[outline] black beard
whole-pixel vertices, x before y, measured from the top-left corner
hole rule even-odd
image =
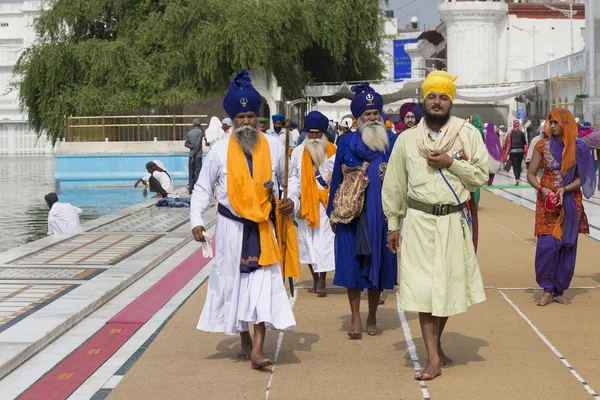
[[[428,124],[438,125],[442,125],[442,126],[448,122],[450,118],[450,114],[449,112],[445,115],[432,115],[428,113],[425,114],[425,119]]]

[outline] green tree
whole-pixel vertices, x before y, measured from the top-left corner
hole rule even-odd
[[[378,55],[383,36],[380,2],[375,0],[65,0],[54,0],[50,8],[42,13],[35,25],[40,42],[24,50],[14,70],[21,78],[18,84],[21,107],[28,113],[30,126],[39,134],[45,132],[54,143],[63,133],[63,115],[98,115],[119,112],[133,112],[154,107],[172,107],[225,93],[231,77],[242,68],[263,69],[276,77],[288,98],[298,98],[305,83],[320,81],[337,81],[380,78],[384,67]]]

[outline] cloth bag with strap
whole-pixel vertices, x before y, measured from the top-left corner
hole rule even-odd
[[[365,195],[367,187],[370,182],[366,172],[370,163],[366,161],[359,167],[350,167],[342,165],[343,180],[334,197],[333,204],[333,211],[329,220],[336,223],[348,224],[354,219],[360,216],[363,210],[365,202]]]

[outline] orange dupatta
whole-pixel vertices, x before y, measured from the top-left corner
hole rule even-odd
[[[564,147],[562,155],[561,171],[564,177],[566,176],[568,171],[576,165],[576,143],[578,131],[574,116],[568,109],[562,108],[557,108],[551,111],[544,125],[545,134],[550,138],[552,135],[549,122],[550,115],[554,118],[562,128],[563,132],[563,139]],[[559,218],[556,223],[553,233],[553,237],[560,241],[563,233],[562,227],[564,216],[564,207],[561,207]]]
[[[242,217],[257,223],[259,228],[261,252],[258,265],[267,266],[276,263],[280,258],[279,247],[270,224],[270,215],[272,208],[269,196],[270,189],[264,187],[265,182],[272,180],[272,171],[271,156],[268,142],[263,133],[258,133],[256,146],[253,152],[253,176],[251,176],[244,153],[234,134],[230,135],[227,157],[227,185],[228,199],[234,211]]]
[[[303,151],[301,173],[301,210],[300,217],[307,220],[308,226],[315,229],[319,227],[319,214],[320,216],[319,202],[327,209],[329,196],[329,188],[319,190],[315,178],[315,172],[312,159],[306,146]],[[332,157],[336,152],[336,146],[328,141],[326,153],[328,158]]]

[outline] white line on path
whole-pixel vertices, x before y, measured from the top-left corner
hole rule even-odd
[[[404,311],[401,309],[399,293],[396,291],[397,301],[397,307],[398,315],[401,321],[402,326],[408,349],[411,360],[414,366],[415,374],[421,373],[421,368],[416,349],[408,323]],[[423,397],[423,399],[429,399],[431,398],[428,392],[428,389],[424,381],[419,380]]]
[[[277,346],[276,351],[271,370],[271,374],[267,386],[266,391],[265,400],[268,400],[272,381],[274,376],[276,365],[282,344],[283,337],[285,332],[281,331],[278,336]],[[296,291],[295,296],[290,298],[290,303],[292,310],[297,298],[300,292]]]
[[[554,346],[520,310],[502,291],[498,291],[504,298],[517,312],[530,326],[533,330],[551,350],[562,362],[569,370],[575,377],[579,382],[583,384],[588,393],[592,395],[592,397],[596,399],[600,399],[600,395],[597,394],[590,386],[577,372],[570,364],[568,361]]]

